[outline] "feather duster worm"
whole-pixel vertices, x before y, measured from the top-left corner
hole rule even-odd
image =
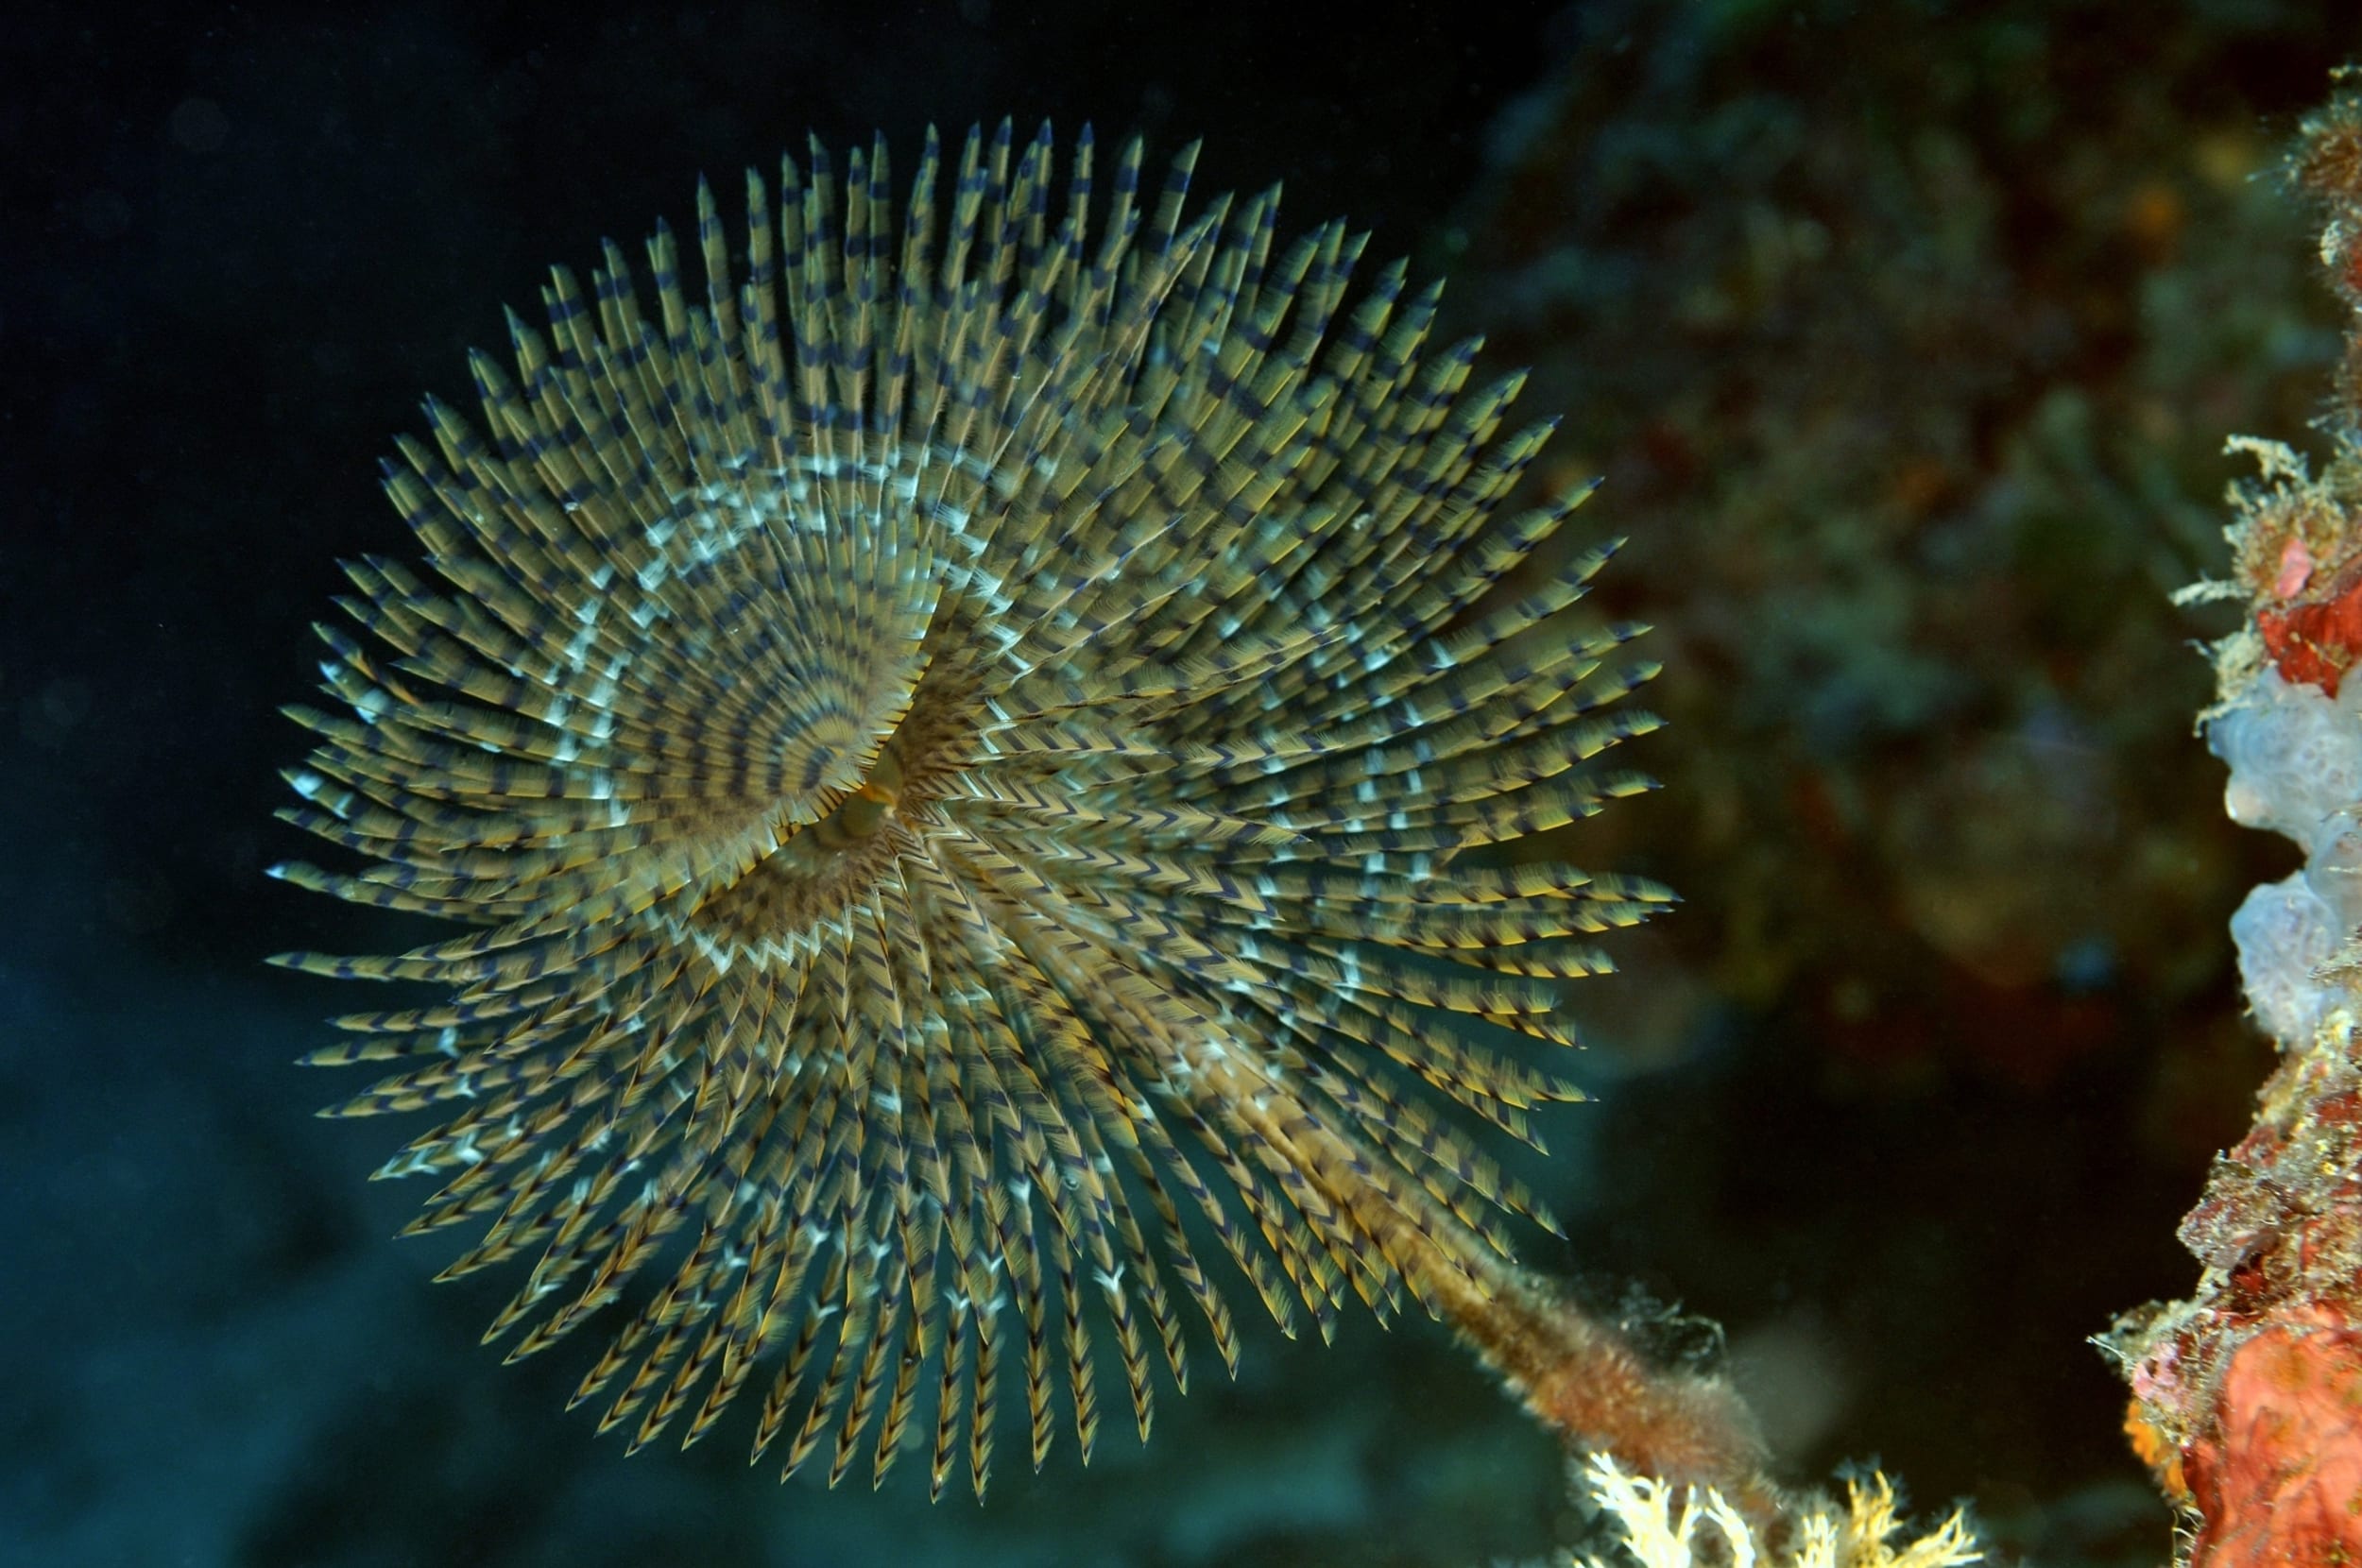
[[[1087,1457],[1109,1369],[1145,1436],[1158,1360],[1185,1386],[1190,1312],[1234,1368],[1239,1338],[1208,1258],[1224,1253],[1280,1323],[1487,1293],[1468,1260],[1506,1247],[1501,1211],[1545,1216],[1419,1086],[1523,1137],[1528,1108],[1575,1091],[1521,1062],[1507,1032],[1569,1044],[1560,980],[1607,966],[1580,938],[1649,916],[1669,896],[1646,881],[1463,854],[1567,823],[1649,781],[1581,765],[1655,721],[1612,704],[1654,672],[1622,656],[1633,624],[1574,633],[1562,622],[1605,551],[1507,604],[1489,593],[1583,499],[1497,516],[1548,432],[1498,433],[1517,378],[1470,389],[1475,343],[1430,344],[1435,299],[1390,267],[1347,309],[1359,237],[1333,223],[1275,246],[1276,193],[1188,214],[1189,153],[1146,205],[1136,143],[1102,193],[1087,131],[1056,201],[1049,132],[1018,148],[1005,125],[947,163],[932,133],[899,216],[884,145],[749,180],[742,281],[710,191],[689,253],[661,227],[648,248],[654,305],[612,246],[589,285],[554,274],[545,332],[512,320],[517,371],[474,359],[484,428],[436,401],[384,479],[428,563],[351,562],[349,631],[321,627],[333,710],[290,709],[317,738],[284,816],[369,862],[345,874],[291,862],[275,874],[350,901],[462,922],[467,931],[393,957],[281,956],[305,972],[437,986],[432,1005],[350,1014],[317,1064],[380,1063],[389,1074],[332,1114],[441,1113],[382,1173],[440,1180],[411,1232],[476,1227],[448,1276],[522,1258],[524,1280],[488,1332],[529,1355],[625,1301],[577,1394],[642,1444],[674,1428],[693,1442],[743,1394],[757,1413],[752,1448],[841,1474],[923,1446],[937,1492],[963,1461],[982,1492],[1002,1394],[1018,1388],[1037,1465],[1067,1406]]]

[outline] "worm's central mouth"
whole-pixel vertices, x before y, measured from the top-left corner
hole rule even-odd
[[[874,837],[902,803],[906,775],[900,759],[908,723],[888,739],[864,782],[841,800],[834,809],[796,836],[810,838],[825,848],[841,849]]]

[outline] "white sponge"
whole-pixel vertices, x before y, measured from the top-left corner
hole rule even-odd
[[[2307,1047],[2325,1014],[2349,997],[2343,983],[2317,979],[2315,971],[2339,952],[2362,926],[2362,677],[2348,681],[2336,701],[2310,685],[2292,685],[2268,667],[2208,729],[2209,746],[2232,767],[2224,803],[2231,817],[2243,825],[2281,832],[2305,851],[2305,868],[2284,880],[2255,888],[2231,922],[2243,980],[2253,1015],[2285,1046]]]
[[[2321,1019],[2346,995],[2340,986],[2321,982],[2313,973],[2342,946],[2344,930],[2332,908],[2312,890],[2302,871],[2283,880],[2255,887],[2231,920],[2247,998],[2258,1023],[2286,1047],[2309,1045]]]
[[[2289,685],[2268,667],[2232,708],[2208,724],[2209,748],[2230,764],[2233,773],[2224,797],[2228,813],[2241,825],[2285,833],[2311,854],[2326,823],[2362,798],[2362,679],[2348,682],[2336,702],[2311,685]]]

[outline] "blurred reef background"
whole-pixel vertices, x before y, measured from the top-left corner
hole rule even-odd
[[[989,1505],[928,1506],[909,1466],[878,1497],[745,1470],[730,1440],[631,1460],[557,1409],[579,1369],[564,1353],[509,1371],[474,1342],[506,1282],[429,1287],[436,1249],[388,1242],[414,1195],[368,1185],[388,1129],[310,1118],[350,1084],[288,1066],[343,998],[258,964],[283,947],[371,948],[372,920],[265,881],[297,837],[269,820],[302,738],[274,711],[312,684],[309,636],[348,554],[411,550],[372,469],[429,388],[464,401],[467,345],[496,347],[553,261],[580,264],[787,145],[1000,117],[1205,145],[1201,192],[1286,183],[1286,230],[1344,213],[1446,289],[1448,325],[1534,373],[1519,412],[1567,417],[1545,459],[1556,483],[1605,476],[1577,533],[1633,539],[1603,582],[1610,609],[1652,621],[1666,730],[1631,753],[1669,787],[1569,833],[1578,860],[1670,881],[1687,907],[1610,944],[1625,973],[1581,985],[1596,1101],[1546,1118],[1556,1159],[1518,1164],[1573,1232],[1527,1250],[1686,1355],[1725,1355],[1798,1476],[1874,1456],[1928,1508],[1966,1498],[2000,1549],[2048,1564],[2161,1562],[2169,1523],[2121,1436],[2122,1388],[2085,1337],[2197,1274],[2173,1228],[2248,1117],[2271,1048],[2240,1014],[2226,924],[2243,893],[2296,858],[2222,816],[2222,771],[2190,731],[2212,677],[2195,646],[2236,619],[2168,604],[2177,587],[2222,571],[2226,435],[2306,442],[2339,345],[2279,156],[2362,32],[2343,3],[1643,4],[1345,9],[963,1],[955,5],[23,7],[0,43],[0,763],[11,792],[0,873],[0,1562],[48,1565],[1280,1564],[1444,1565],[1543,1558],[1569,1534],[1554,1451],[1441,1330],[1348,1321],[1328,1350],[1252,1327],[1241,1378],[1163,1402],[1155,1440],[998,1476]]]

